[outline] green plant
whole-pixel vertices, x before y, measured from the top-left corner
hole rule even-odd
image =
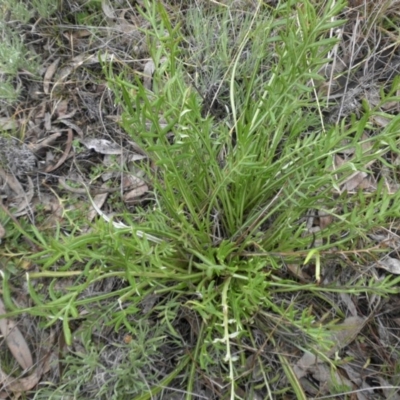
[[[31,72],[36,72],[37,68],[36,57],[30,53],[28,51],[21,41],[16,32],[12,32],[7,28],[3,27],[3,39],[0,44],[0,69],[3,75],[2,81],[0,85],[0,94],[3,99],[14,100],[17,98],[19,87],[15,88],[12,82],[20,69],[25,69]]]
[[[270,399],[277,395],[271,385],[279,376],[270,363],[265,369],[260,348],[268,343],[278,346],[282,343],[302,349],[312,349],[317,342],[320,354],[331,346],[329,331],[336,321],[326,321],[314,312],[313,300],[328,304],[343,318],[343,312],[333,304],[332,293],[389,295],[398,292],[396,279],[361,275],[350,285],[319,285],[321,265],[329,265],[332,256],[345,252],[357,258],[359,240],[368,243],[368,232],[384,225],[399,214],[399,193],[389,194],[382,180],[374,191],[350,193],[340,188],[350,176],[373,161],[392,169],[386,159],[388,154],[398,154],[398,116],[379,132],[368,121],[375,111],[366,108],[362,119],[352,125],[326,126],[313,89],[321,78],[319,71],[335,41],[328,33],[344,22],[336,19],[344,2],[330,2],[318,7],[310,1],[285,1],[273,10],[259,6],[243,25],[231,20],[229,10],[221,9],[210,17],[225,24],[216,47],[224,63],[216,75],[228,96],[223,102],[228,114],[221,118],[204,113],[201,96],[188,81],[188,66],[196,56],[186,50],[179,24],[174,27],[161,3],[145,1],[142,15],[152,26],[147,32],[150,53],[156,67],[151,91],[145,88],[139,79],[133,83],[108,71],[110,84],[119,96],[125,111],[122,124],[133,140],[145,149],[152,162],[150,167],[143,166],[152,188],[152,204],[136,211],[133,216],[123,215],[126,225],[99,220],[88,234],[63,234],[59,229],[51,239],[32,227],[22,232],[42,250],[26,256],[40,266],[40,271],[28,274],[28,289],[35,306],[30,312],[47,318],[48,326],[61,320],[66,343],[72,343],[74,335],[70,325],[84,313],[94,327],[100,307],[104,317],[99,324],[108,324],[116,332],[122,330],[137,335],[136,321],[151,321],[157,326],[156,347],[163,336],[186,347],[185,352],[176,351],[174,361],[167,366],[163,376],[146,376],[147,385],[138,382],[129,393],[135,400],[154,398],[174,382],[192,399],[198,376],[217,380],[231,399],[240,398],[240,387],[247,384],[255,365],[260,365],[262,377],[258,383]],[[313,264],[316,283],[304,284],[283,274],[287,264]],[[312,234],[306,227],[310,209],[329,215],[334,221],[325,228]],[[99,353],[87,346],[85,377],[72,382],[76,386],[89,379],[98,363]],[[282,367],[299,398],[304,394],[281,354]],[[6,276],[2,283],[11,316],[20,312],[10,299]],[[335,155],[352,150],[355,156],[338,167],[334,162]],[[93,287],[109,280],[120,283],[112,290],[98,293]],[[48,291],[39,290],[34,284],[36,279],[49,279]],[[228,36],[241,27],[232,52]],[[70,376],[76,374],[81,364],[73,357]],[[209,27],[204,21],[211,14],[201,13],[198,23]],[[255,360],[250,369],[248,349],[252,349]],[[254,331],[262,332],[263,344],[258,342]],[[147,353],[152,361],[154,353],[152,348],[139,355]],[[102,393],[108,393],[109,381],[102,386]],[[368,138],[362,136],[366,129],[374,131]],[[64,290],[55,290],[56,282]]]
[[[58,6],[59,2],[57,1],[46,0],[42,1],[36,0],[25,1],[19,0],[14,1],[12,0],[0,0],[1,13],[5,16],[8,12],[11,18],[15,21],[15,20],[19,21],[23,23],[27,23],[32,18],[34,13],[38,13],[41,18],[49,18],[56,10]]]
[[[31,4],[26,2],[16,1],[0,0],[0,18],[1,16],[0,30],[2,38],[0,45],[0,99],[12,102],[17,100],[21,87],[14,82],[17,75],[21,70],[25,70],[33,74],[37,73],[39,65],[37,55],[32,52],[32,49],[28,49],[21,39],[21,24],[27,23],[32,16],[30,8],[33,7],[33,10],[37,10],[42,17],[48,17],[54,10],[54,2],[35,1]],[[12,20],[12,25],[8,22]]]
[[[343,5],[326,5],[319,16],[313,5],[307,2],[296,10],[296,18],[291,17],[290,1],[274,13],[257,11],[243,26],[246,31],[237,33],[239,40],[233,53],[226,56],[226,39],[231,29],[223,30],[219,42],[225,51],[216,52],[225,59],[223,77],[229,86],[229,102],[232,120],[218,125],[213,119],[203,118],[198,94],[185,83],[185,68],[180,59],[179,34],[163,10],[149,4],[146,18],[153,24],[148,41],[156,70],[151,94],[137,81],[135,99],[128,93],[133,86],[122,78],[113,79],[121,93],[125,110],[124,127],[147,151],[157,167],[157,173],[146,171],[153,179],[155,208],[143,214],[140,229],[163,240],[162,244],[154,244],[154,251],[164,249],[156,258],[151,254],[148,264],[158,271],[172,269],[186,278],[178,286],[187,285],[185,306],[197,312],[204,324],[195,351],[200,366],[210,374],[217,358],[224,363],[233,399],[241,362],[238,343],[251,336],[247,323],[260,314],[275,315],[282,323],[300,331],[311,341],[324,343],[324,327],[313,328],[314,317],[305,306],[302,310],[276,303],[276,293],[310,290],[322,294],[325,290],[352,293],[365,291],[363,279],[350,288],[320,288],[312,285],[307,287],[279,278],[283,256],[286,262],[315,259],[317,281],[319,281],[319,264],[332,249],[356,251],[355,238],[366,238],[366,234],[400,212],[395,199],[386,192],[382,181],[374,194],[359,192],[356,197],[344,192],[339,201],[330,194],[352,175],[373,160],[384,162],[385,155],[397,144],[397,118],[383,131],[363,140],[361,135],[369,125],[370,109],[353,129],[342,126],[326,127],[315,107],[312,85],[323,79],[318,72],[335,40],[327,38],[327,32],[342,23],[332,19]],[[334,215],[335,223],[315,235],[306,233],[305,217],[308,210],[316,210]],[[334,155],[355,148],[356,157],[338,168],[332,168]],[[381,282],[370,282],[368,290],[386,293],[395,290],[393,281],[387,280],[383,286]],[[253,62],[241,62],[245,47]],[[229,24],[229,15],[227,11],[222,18],[221,26]],[[264,52],[263,69],[257,52],[262,48]],[[144,237],[138,237],[136,248],[143,246]],[[315,239],[322,244],[310,251]],[[193,374],[188,377],[189,390],[193,384]],[[198,25],[210,26],[200,17]],[[149,252],[147,242],[141,254]],[[277,341],[281,329],[275,329]],[[161,120],[167,121],[167,126],[160,124]],[[371,152],[363,151],[367,145]],[[190,285],[185,284],[190,275]]]

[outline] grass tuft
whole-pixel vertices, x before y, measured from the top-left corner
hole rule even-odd
[[[380,130],[370,122],[379,110],[365,103],[362,116],[357,122],[333,124],[327,120],[316,96],[323,77],[320,69],[331,61],[330,55],[338,41],[333,32],[345,22],[339,17],[345,2],[284,1],[272,8],[259,3],[249,12],[224,6],[200,7],[188,11],[181,26],[173,21],[161,3],[144,0],[140,12],[150,27],[146,32],[151,61],[156,65],[150,88],[138,78],[130,81],[131,71],[116,75],[106,66],[109,82],[124,110],[122,127],[149,157],[141,166],[151,191],[150,200],[131,215],[122,215],[125,227],[98,219],[87,233],[58,229],[51,239],[35,227],[17,226],[13,228],[41,250],[25,256],[41,269],[27,274],[27,290],[33,305],[28,312],[45,319],[48,328],[61,321],[64,341],[71,347],[77,340],[83,345],[64,358],[65,378],[59,388],[37,392],[36,399],[70,395],[82,398],[121,398],[121,394],[133,399],[170,398],[178,386],[188,400],[202,391],[209,398],[249,398],[249,394],[262,393],[268,399],[290,393],[306,399],[287,351],[329,352],[335,346],[331,331],[345,315],[335,302],[342,295],[383,297],[397,292],[398,279],[367,274],[362,262],[379,259],[381,249],[374,248],[369,233],[386,226],[400,214],[400,195],[378,171],[395,169],[390,160],[399,156],[398,116],[394,117]],[[14,271],[4,270],[3,295],[10,316],[21,313],[11,299],[9,281]],[[369,190],[355,190],[348,185],[359,172],[374,179],[377,186]],[[308,282],[287,272],[305,266],[311,271]],[[382,95],[381,103],[393,100],[396,81],[392,91]],[[310,221],[324,218],[329,221],[319,230]],[[349,390],[340,381],[331,392]],[[323,312],[325,305],[336,312],[335,317]],[[323,279],[331,272],[338,280]],[[347,274],[351,264],[357,273]],[[275,382],[285,380],[279,388]]]

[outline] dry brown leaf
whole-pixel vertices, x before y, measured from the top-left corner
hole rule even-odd
[[[108,196],[108,193],[104,193],[93,196],[93,200],[94,204],[100,209],[101,209],[105,202]],[[92,221],[97,215],[96,209],[92,206],[90,206],[87,217],[89,221]],[[102,184],[101,188],[107,189],[107,184]]]
[[[123,195],[123,199],[126,203],[137,199],[147,193],[149,189],[146,183],[139,177],[134,175],[129,175],[127,174],[123,176],[122,183],[122,187],[124,191],[129,190]]]
[[[71,60],[71,65],[73,68],[77,68],[82,65],[89,65],[96,64],[100,62],[109,62],[114,60],[115,59],[115,55],[107,53],[102,53],[98,53],[89,55],[87,54],[81,54],[75,57]]]
[[[341,190],[346,191],[354,191],[356,188],[361,189],[369,189],[374,186],[369,174],[363,171],[357,171],[348,176],[345,181],[341,183]],[[346,159],[336,154],[335,154],[334,158],[334,162],[335,168],[339,168],[349,162],[351,162],[351,160],[356,151],[355,147],[351,147],[345,150]],[[367,140],[369,137],[364,133],[361,138],[361,147],[364,154],[369,153],[372,147],[371,142]],[[364,169],[372,165],[375,161],[374,159],[364,166]]]
[[[366,321],[366,318],[357,316],[352,316],[346,318],[342,323],[337,325],[333,328],[332,335],[331,339],[336,343],[334,347],[328,352],[329,356],[333,355],[336,352],[350,344],[358,335],[362,329]]]
[[[43,149],[48,147],[58,139],[62,134],[61,132],[57,132],[55,133],[50,135],[45,138],[39,142],[35,144],[34,148],[30,149],[35,153]]]
[[[41,121],[44,117],[45,113],[46,113],[48,100],[44,101],[36,107],[35,108],[34,119],[37,124],[41,123]]]
[[[57,119],[67,118],[72,117],[69,115],[67,116],[68,107],[69,103],[69,99],[65,99],[63,100],[57,101],[54,112],[57,116]],[[76,112],[76,110],[74,110],[74,115]]]
[[[384,269],[389,272],[396,275],[400,274],[400,260],[393,258],[388,256],[381,260],[375,265],[377,266],[375,267]]]
[[[58,121],[62,122],[69,119],[70,118],[74,117],[77,111],[77,109],[73,109],[72,111],[67,114],[62,115],[60,114],[57,119]],[[80,131],[80,128],[79,129]],[[82,135],[83,137],[83,134]]]
[[[303,266],[298,264],[287,264],[287,267],[290,272],[298,279],[302,282],[311,282],[311,277],[307,275],[306,276],[302,270]]]
[[[115,29],[126,34],[130,34],[131,35],[135,33],[135,32],[139,32],[137,26],[130,24],[124,17],[124,15],[127,10],[124,10],[124,12],[121,12],[119,16],[117,18],[116,22],[113,27]]]
[[[355,305],[350,295],[346,293],[340,293],[341,300],[346,304],[348,310],[352,316],[357,316],[357,310]]]
[[[44,118],[44,126],[46,131],[50,131],[51,129],[51,117],[52,117],[50,113],[48,112],[46,112]]]
[[[56,77],[57,79],[53,87],[53,91],[54,89],[54,87],[59,85],[71,74],[74,69],[74,67],[70,65],[68,65],[64,67],[58,72]]]
[[[6,173],[0,166],[0,177],[1,177],[3,181],[3,185],[7,185],[15,194],[15,198],[25,197],[25,192],[21,184],[14,175]]]
[[[322,230],[329,226],[333,221],[333,216],[325,211],[320,210],[318,211],[319,219],[319,226],[321,230]]]
[[[377,331],[379,338],[379,344],[384,348],[386,348],[390,346],[391,340],[391,334],[390,332],[391,328],[389,331],[388,327],[383,325],[380,320],[378,320],[377,327]]]
[[[352,382],[340,374],[339,374],[338,370],[331,370],[326,364],[322,363],[318,363],[313,365],[309,372],[310,372],[314,379],[319,382],[319,392],[323,394],[330,394],[331,388],[338,384],[346,386],[351,389],[353,385],[352,386]]]
[[[142,154],[130,154],[127,160],[128,163],[133,163],[133,162],[142,160],[147,158],[148,157]]]
[[[368,176],[364,178],[361,182],[358,187],[360,189],[376,189],[376,185],[373,182],[373,180],[371,176],[369,174]]]
[[[76,39],[88,37],[92,35],[92,34],[93,33],[86,29],[81,29],[74,31],[70,33],[70,36]]]
[[[362,382],[364,381],[362,374],[361,376],[362,370],[362,366],[361,368],[358,366],[354,366],[355,368],[348,363],[344,363],[341,366],[342,369],[345,370],[348,377],[357,387],[360,387],[363,383],[366,387],[367,386],[366,382]]]
[[[377,378],[378,379],[384,395],[386,399],[395,400],[400,400],[400,395],[398,391],[398,385],[397,387],[392,384],[384,379],[382,376],[378,375]]]
[[[2,131],[11,130],[15,130],[18,128],[18,124],[16,120],[12,118],[5,117],[1,117],[0,120],[0,128]]]
[[[33,211],[40,207],[42,211],[46,212],[47,216],[47,221],[51,226],[51,224],[56,225],[62,216],[64,212],[63,203],[59,198],[52,193],[43,192],[39,197],[34,197],[32,205]]]
[[[297,379],[301,379],[303,377],[307,375],[308,371],[312,366],[318,362],[318,358],[312,353],[307,351],[308,352],[304,352],[303,356],[301,357],[293,368],[293,370],[297,378]]]
[[[25,370],[32,367],[33,363],[32,356],[28,346],[22,334],[13,321],[7,318],[0,318],[0,331],[4,337],[7,345],[10,351],[21,368]],[[0,316],[6,314],[6,312],[3,301],[0,298]]]
[[[1,223],[0,224],[0,239],[2,239],[5,235],[6,232],[5,229]]]
[[[101,4],[102,8],[103,11],[106,17],[113,20],[114,19],[116,19],[116,16],[113,8],[111,4],[108,0],[102,0]]]
[[[364,132],[361,138],[361,147],[363,151],[364,155],[365,154],[369,153],[372,148],[372,144],[371,140],[367,140],[369,139],[369,136],[365,133]]]
[[[126,193],[124,193],[123,197],[123,201],[125,202],[129,202],[137,199],[145,194],[149,191],[147,184],[143,184],[143,185],[136,188]]]
[[[121,174],[120,169],[121,168],[114,168],[110,170],[110,171],[102,173],[101,178],[103,182],[109,181],[111,179],[115,178],[119,178]],[[107,158],[107,161],[113,157],[110,155],[105,155],[103,162],[104,166],[111,166],[115,167],[119,164],[117,159],[117,161],[113,160],[114,161],[110,164],[107,163],[109,162],[105,162]]]
[[[20,197],[18,202],[17,209],[13,214],[14,217],[18,217],[27,214],[27,213],[30,209],[31,202],[34,194],[34,185],[32,180],[29,176],[27,177],[28,183],[28,191],[24,193],[24,196]]]
[[[343,190],[352,191],[356,189],[363,181],[368,175],[367,173],[363,172],[358,172],[351,175],[342,186]]]
[[[58,161],[54,166],[50,165],[46,166],[45,172],[50,172],[60,167],[64,162],[67,158],[70,152],[72,146],[73,134],[72,130],[70,129],[69,128],[68,133],[67,140],[65,149],[63,154]]]
[[[152,80],[155,69],[155,65],[153,61],[154,60],[150,60],[145,64],[143,74],[144,76],[143,81],[143,85],[146,89],[151,90],[152,90]]]
[[[336,168],[341,166],[345,164],[345,160],[340,156],[336,154],[334,156],[334,163]]]
[[[86,147],[91,150],[92,149],[101,154],[115,155],[122,154],[123,150],[121,146],[108,140],[102,139],[89,138],[87,139],[81,139],[80,142],[81,143]]]
[[[61,118],[57,120],[67,126],[76,132],[80,138],[83,138],[84,136],[82,129],[68,119]],[[75,114],[76,110],[73,111],[73,112],[68,115],[68,118],[72,113],[72,115]]]
[[[144,185],[145,183],[140,177],[133,175],[128,174],[124,174],[121,184],[122,184],[122,187],[123,191],[132,189]]]
[[[366,318],[356,316],[352,316],[345,319],[344,322],[333,327],[330,339],[335,343],[332,348],[324,352],[325,357],[329,357],[336,353],[336,352],[350,344],[357,336],[363,327],[366,320]],[[298,379],[304,377],[313,366],[318,363],[323,361],[311,352],[306,351],[296,364],[293,369]]]
[[[53,77],[56,71],[58,65],[60,61],[60,58],[57,58],[47,69],[45,75],[44,74],[43,89],[45,94],[49,94],[50,92],[50,86],[51,80]]]
[[[0,380],[5,390],[13,392],[14,396],[13,399],[20,397],[18,394],[26,392],[30,390],[37,385],[41,377],[41,371],[36,370],[31,374],[25,378],[16,379],[8,376],[0,369]],[[17,396],[19,397],[14,397]]]
[[[365,172],[355,172],[346,179],[342,185],[343,188],[349,190],[353,190],[357,187],[362,183],[364,179],[367,179],[363,184],[366,184],[372,181],[368,180],[367,177],[370,176]],[[364,166],[364,168],[368,168],[369,167],[376,162],[376,160],[372,160]],[[371,182],[371,184],[372,188],[373,186]]]
[[[399,247],[399,237],[391,232],[387,234],[387,233],[380,232],[382,233],[377,232],[379,233],[372,233],[368,235],[369,237],[378,243],[380,247],[384,248],[388,247],[394,249],[398,249]]]

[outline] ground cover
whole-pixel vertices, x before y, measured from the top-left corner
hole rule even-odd
[[[29,5],[37,17],[24,19],[4,0],[3,36],[12,38],[4,55],[19,51],[19,58],[3,58],[3,75],[2,132],[0,153],[2,188],[2,293],[0,329],[3,335],[0,378],[2,397],[153,399],[398,398],[398,289],[400,266],[398,255],[399,192],[398,187],[399,146],[398,87],[398,6],[396,2],[286,1],[229,1],[155,2],[153,1],[64,3],[44,14],[35,2]]]

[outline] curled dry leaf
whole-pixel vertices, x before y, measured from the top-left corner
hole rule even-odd
[[[62,99],[64,100],[59,100],[54,104],[52,113],[56,114],[57,118],[57,119],[68,118],[66,117],[71,117],[70,114],[67,114],[69,102],[69,99]],[[74,110],[73,113],[74,115],[76,112],[76,110]]]
[[[345,160],[340,156],[336,154],[334,156],[334,162],[335,168],[341,167],[341,166],[345,164]]]
[[[331,356],[336,352],[350,344],[357,336],[360,332],[366,322],[366,318],[357,316],[352,316],[345,319],[343,323],[336,325],[332,330],[331,340],[336,344],[328,351],[328,355]]]
[[[34,195],[34,185],[32,179],[28,176],[27,178],[29,186],[28,187],[28,191],[24,193],[24,196],[21,196],[18,200],[17,210],[13,213],[13,217],[18,217],[24,215],[30,210],[31,204],[32,199]]]
[[[5,229],[1,223],[0,224],[0,239],[2,239],[5,235],[6,232]]]
[[[45,168],[45,172],[50,172],[58,168],[64,163],[68,156],[72,147],[73,133],[71,129],[68,129],[68,133],[66,146],[63,154],[55,165],[48,165],[46,169]]]
[[[107,193],[100,193],[102,194],[98,194],[93,197],[93,201],[99,209],[101,209],[105,202],[109,194]],[[95,209],[91,206],[88,213],[88,220],[91,221],[97,216],[97,213]],[[103,184],[101,187],[105,189],[107,189],[107,184]]]
[[[377,379],[378,379],[384,395],[386,399],[395,400],[400,400],[400,394],[398,393],[398,389],[389,382],[382,377],[378,376]]]
[[[380,127],[385,127],[390,123],[390,119],[377,115],[373,115],[371,118],[372,122],[376,125]]]
[[[143,85],[146,89],[151,90],[152,88],[152,79],[155,69],[155,65],[153,61],[154,60],[150,60],[145,64],[143,73],[144,77],[143,81]]]
[[[92,35],[92,32],[86,29],[81,29],[74,31],[70,33],[70,36],[75,39],[84,38],[88,37]]]
[[[57,132],[48,136],[39,142],[35,144],[35,145],[32,151],[35,153],[43,149],[48,147],[58,139],[62,134],[61,132]]]
[[[311,282],[312,281],[311,277],[303,272],[303,266],[298,264],[287,264],[287,267],[291,274],[293,275],[302,282],[307,283]]]
[[[353,385],[351,381],[341,374],[340,374],[338,370],[333,370],[325,364],[321,363],[318,363],[313,365],[310,371],[314,380],[318,381],[319,385],[318,390],[313,394],[330,394],[331,388],[339,384],[343,387],[344,386],[351,389]]]
[[[353,316],[346,318],[344,322],[333,327],[330,339],[335,343],[329,350],[324,352],[325,357],[331,357],[336,352],[350,344],[357,336],[363,327],[366,319],[358,316]],[[306,351],[296,364],[293,369],[298,379],[300,379],[305,376],[310,368],[317,363],[323,361],[311,352]]]
[[[355,305],[350,295],[346,293],[340,293],[340,297],[343,302],[347,307],[347,308],[351,315],[356,316],[357,316],[357,310]]]
[[[28,391],[35,387],[38,384],[41,377],[41,370],[36,370],[28,376],[24,378],[17,379],[7,376],[0,368],[0,383],[2,384],[3,388],[9,391],[13,392],[14,396],[13,399],[16,399],[20,397],[20,394]],[[5,392],[0,392],[1,393]]]
[[[2,181],[2,186],[8,186],[15,194],[14,198],[23,197],[24,197],[25,193],[23,188],[21,184],[14,175],[6,173],[0,166],[0,177]]]
[[[141,154],[132,154],[127,158],[127,162],[131,163],[132,162],[139,161],[144,159],[148,157]]]
[[[122,181],[122,187],[124,191],[133,189],[141,186],[145,184],[145,182],[139,177],[134,175],[124,174]]]
[[[103,165],[107,167],[107,172],[105,172],[101,175],[101,179],[105,182],[112,178],[121,177],[122,166],[127,166],[130,171],[134,173],[135,176],[139,177],[141,172],[141,171],[135,168],[135,162],[148,158],[143,155],[134,153],[132,154],[125,152],[123,154],[115,156],[115,155],[106,154],[103,159]],[[126,190],[128,186],[131,190],[131,185],[140,186],[141,182],[132,182],[131,178],[128,178],[132,175],[124,175],[123,182],[122,181],[123,190]]]
[[[11,130],[15,130],[18,128],[18,124],[16,120],[14,118],[2,117],[0,119],[0,128],[2,131]]]
[[[156,243],[163,243],[163,239],[161,239],[155,236],[146,233],[140,230],[136,230],[134,226],[130,226],[126,225],[123,223],[114,221],[99,208],[94,202],[87,187],[86,188],[87,195],[89,199],[89,200],[99,216],[103,218],[107,223],[112,223],[113,226],[117,229],[129,229],[133,232],[132,233],[141,238],[145,238],[151,242]]]
[[[48,112],[45,113],[44,122],[44,126],[46,131],[50,131],[52,127],[51,124],[51,117],[52,117],[50,113]]]
[[[115,155],[122,154],[123,150],[122,147],[108,140],[102,139],[89,138],[87,139],[82,139],[79,141],[89,149],[92,149],[101,154]]]
[[[56,76],[56,80],[57,79],[53,87],[53,91],[55,86],[62,84],[65,79],[71,74],[74,69],[74,67],[70,65],[68,65],[59,70],[59,71]]]
[[[367,173],[363,172],[358,172],[353,174],[352,174],[346,182],[342,185],[343,190],[352,191],[356,189],[363,181],[368,175]]]
[[[375,188],[369,174],[363,171],[356,171],[346,178],[341,184],[341,190],[348,191],[353,191],[358,188],[359,189],[366,189]],[[335,154],[334,159],[335,168],[339,168],[343,166],[351,160],[356,152],[356,147],[352,147],[340,151],[346,155],[345,159],[337,154]],[[370,153],[372,146],[368,136],[366,134],[362,134],[360,146],[364,154]],[[363,167],[367,168],[374,164],[376,160],[372,160]]]
[[[103,11],[106,17],[110,19],[115,19],[116,17],[114,10],[111,4],[108,0],[102,0],[101,4],[102,8]]]
[[[333,221],[333,216],[327,212],[320,210],[318,211],[319,221],[319,226],[321,230],[322,230],[329,226]]]
[[[21,368],[25,370],[32,367],[33,363],[32,356],[28,346],[22,334],[13,321],[9,319],[5,318],[0,318],[0,331],[3,336],[8,347],[15,359],[21,367]],[[0,298],[0,317],[6,313],[5,309],[4,304]]]
[[[149,189],[147,185],[145,184],[142,185],[124,194],[123,197],[124,202],[128,202],[133,201],[137,199],[147,193]]]
[[[377,331],[379,338],[379,345],[386,348],[390,346],[391,340],[391,335],[390,330],[392,329],[388,329],[388,327],[383,325],[379,319],[378,322],[377,327]]]
[[[370,153],[371,148],[372,150],[372,145],[369,137],[366,133],[363,133],[362,137],[361,135],[361,147],[364,153]]]
[[[49,94],[51,80],[53,77],[56,71],[58,65],[60,61],[60,58],[58,58],[48,67],[44,76],[43,86],[44,92],[45,94]]]
[[[140,197],[147,193],[149,189],[146,183],[142,179],[137,176],[131,175],[125,175],[122,180],[122,186],[124,191],[129,189],[123,196],[123,201],[128,202],[136,200]]]
[[[80,54],[75,57],[71,60],[71,67],[76,68],[80,67],[82,65],[90,65],[97,64],[100,62],[109,62],[113,60],[115,58],[113,54],[112,54],[97,52],[98,53],[90,54],[85,54],[87,53]]]
[[[88,65],[97,64],[100,62],[110,62],[114,60],[115,56],[112,54],[98,52],[98,53],[88,55],[86,53],[78,55],[71,60],[71,67],[75,69],[82,65]]]
[[[61,118],[61,119],[57,120],[61,123],[67,126],[73,130],[78,134],[80,138],[83,138],[84,134],[81,128],[77,126],[77,125],[73,123],[68,119]],[[75,111],[72,112],[75,113]]]
[[[126,34],[135,35],[137,38],[140,34],[136,23],[131,24],[126,18],[126,14],[128,10],[129,9],[125,9],[120,12],[120,13],[116,15],[117,19],[113,27],[115,29]],[[131,16],[130,21],[133,17]]]
[[[389,272],[396,275],[400,274],[400,260],[393,258],[388,256],[381,260],[376,265],[377,268],[381,268],[384,269]]]

